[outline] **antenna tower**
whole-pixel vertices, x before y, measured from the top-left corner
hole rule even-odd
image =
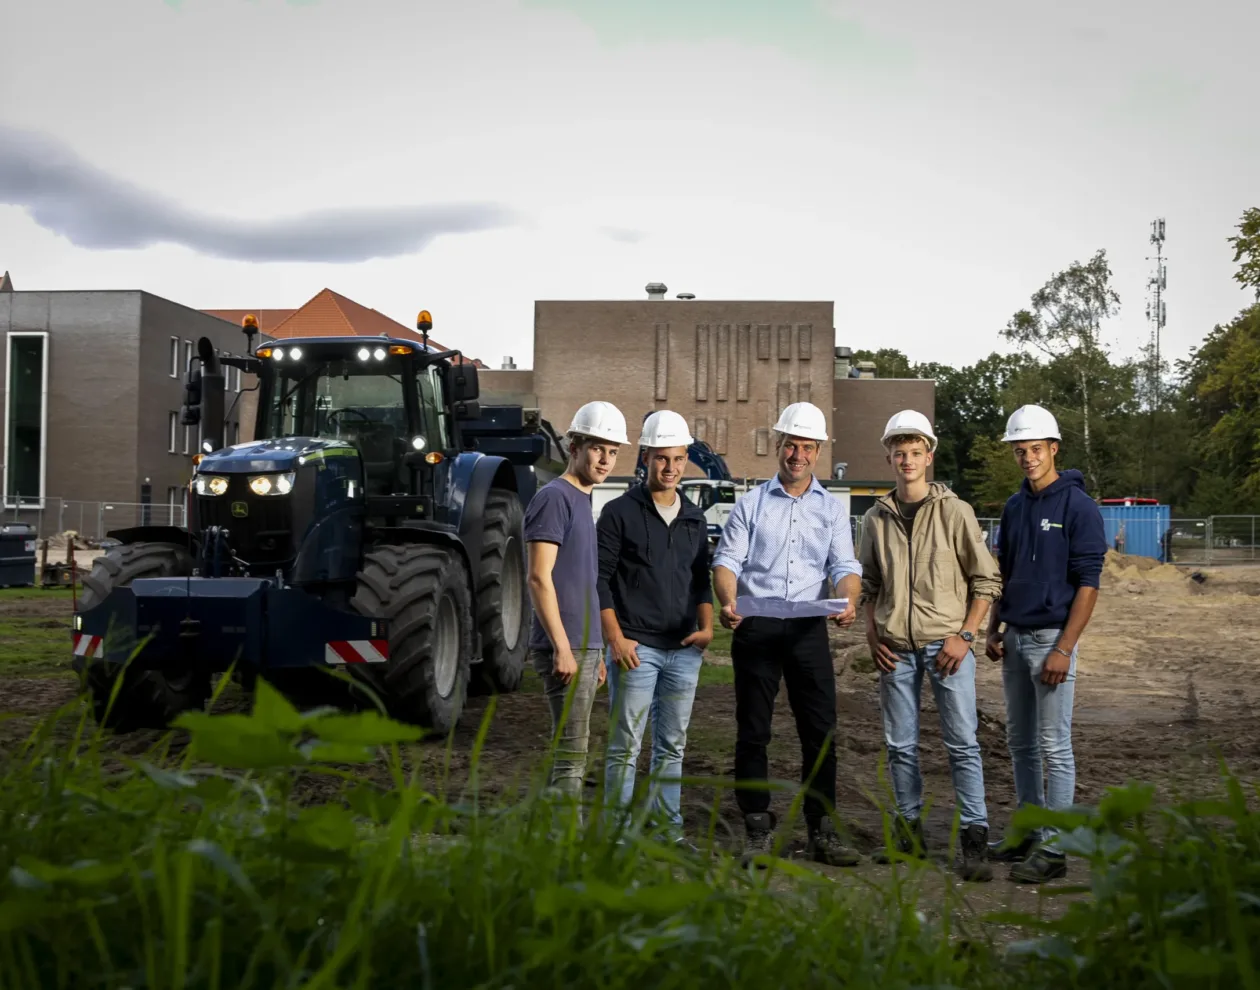
[[[1150,337],[1149,348],[1151,400],[1152,412],[1157,407],[1159,399],[1161,362],[1160,357],[1161,333],[1166,323],[1166,307],[1162,297],[1167,288],[1166,271],[1162,250],[1165,239],[1165,218],[1159,218],[1151,222],[1150,243],[1155,246],[1156,254],[1153,258],[1148,256],[1146,260],[1155,262],[1154,270],[1148,281],[1148,300],[1146,314],[1150,327]]]

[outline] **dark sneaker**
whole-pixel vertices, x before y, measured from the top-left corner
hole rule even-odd
[[[987,861],[988,847],[987,841],[988,831],[987,827],[976,824],[972,824],[961,829],[959,837],[959,854],[954,871],[965,881],[987,882],[993,880],[993,870]]]
[[[1028,858],[1012,867],[1009,873],[1009,879],[1017,883],[1036,884],[1064,877],[1067,873],[1066,857],[1041,848],[1034,851]]]
[[[988,857],[990,861],[999,862],[1021,862],[1030,856],[1037,842],[1036,832],[1029,834],[1017,844],[1008,846],[1006,838],[993,841],[988,844]]]
[[[743,866],[751,865],[755,857],[773,855],[773,849],[776,821],[772,812],[749,814],[745,816],[746,841],[742,859]],[[758,868],[765,868],[765,864],[757,863]]]
[[[809,859],[831,866],[855,866],[861,861],[860,855],[854,850],[842,844],[832,822],[828,819],[823,819],[815,825],[809,825],[809,838],[806,854]]]
[[[926,843],[924,837],[923,825],[921,817],[910,821],[898,816],[893,820],[892,837],[896,850],[905,855],[921,859],[926,859]],[[872,853],[872,861],[881,864],[887,864],[893,861],[888,848],[880,848]]]

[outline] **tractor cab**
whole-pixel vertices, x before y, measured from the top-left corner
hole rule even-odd
[[[409,467],[442,461],[454,449],[453,431],[443,398],[442,363],[425,360],[431,356],[416,345],[393,339],[327,338],[279,343],[258,349],[257,355],[268,363],[261,377],[256,437],[260,439],[307,438],[341,442],[356,449],[362,462],[364,491],[368,496],[389,496],[413,493]]]

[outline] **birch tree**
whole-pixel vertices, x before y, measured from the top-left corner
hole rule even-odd
[[[1120,298],[1110,285],[1111,273],[1104,249],[1100,249],[1087,264],[1076,262],[1056,274],[1032,295],[1030,308],[1016,312],[1002,333],[1006,339],[1022,347],[1029,347],[1072,368],[1077,381],[1081,406],[1083,454],[1086,475],[1092,490],[1098,491],[1098,473],[1091,437],[1091,401],[1090,372],[1106,355],[1101,343],[1102,322],[1119,312]]]

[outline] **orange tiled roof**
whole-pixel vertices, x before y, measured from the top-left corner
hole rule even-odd
[[[278,324],[287,319],[297,311],[293,309],[209,309],[202,312],[230,322],[239,327],[246,315],[253,314],[258,321],[258,328],[261,333],[269,335]]]
[[[259,320],[259,331],[275,339],[326,336],[379,336],[383,334],[392,337],[421,342],[421,334],[376,311],[329,289],[325,288],[297,310],[269,310],[267,323],[261,311],[254,311]],[[249,310],[213,310],[208,312],[226,319],[232,314],[237,325]],[[467,361],[480,368],[486,367],[481,361],[461,356],[460,363]],[[430,336],[429,345],[437,350],[445,347]],[[285,314],[277,320],[277,314]]]

